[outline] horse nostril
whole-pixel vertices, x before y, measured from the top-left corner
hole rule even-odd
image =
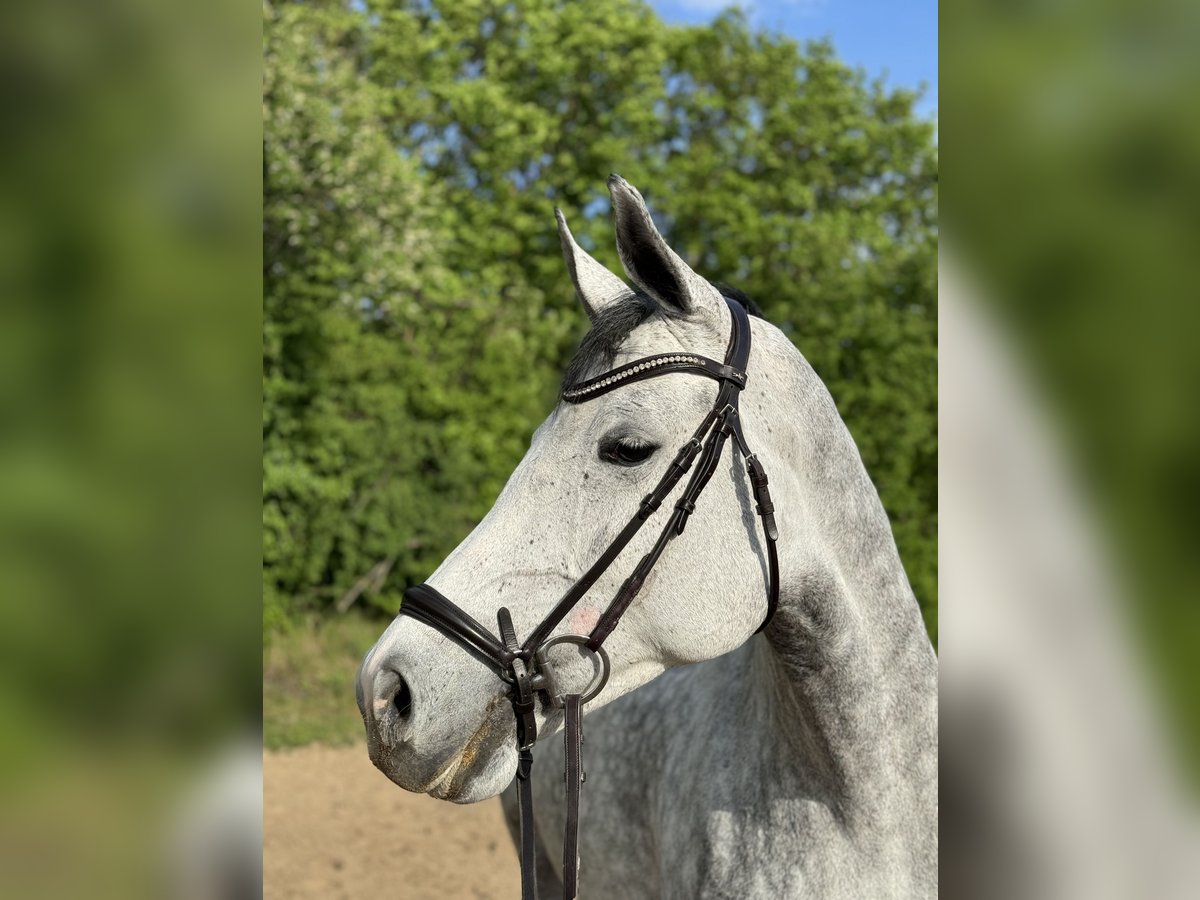
[[[408,718],[411,712],[412,704],[411,694],[408,686],[404,679],[400,677],[399,682],[399,686],[393,697],[392,702],[400,719],[404,720]]]

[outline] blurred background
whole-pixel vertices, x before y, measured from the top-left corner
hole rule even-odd
[[[1200,651],[1200,352],[1198,172],[1200,83],[1200,9],[1182,1],[1000,4],[962,0],[941,6],[942,140],[950,150],[942,224],[940,411],[941,583],[946,611],[941,622],[942,887],[953,897],[1188,897],[1200,882],[1195,804],[1200,762],[1200,704],[1196,700]]]
[[[0,139],[0,810],[0,896],[25,898],[184,895],[220,883],[244,891],[259,881],[257,786],[260,757],[258,452],[259,448],[259,32],[257,11],[223,0],[202,4],[49,2],[6,5],[0,15],[3,127]]]
[[[558,204],[587,248],[614,269],[604,178],[615,169],[643,189],[664,233],[699,271],[747,290],[790,335],[829,385],[879,488],[943,666],[944,886],[951,896],[1187,896],[1182,861],[1196,859],[1192,805],[1200,758],[1196,665],[1200,644],[1200,460],[1198,311],[1200,16],[1182,1],[1008,4],[947,0],[939,13],[947,92],[939,94],[933,7],[859,2],[544,2],[192,4],[50,0],[0,13],[5,124],[0,146],[0,794],[0,894],[21,897],[256,895],[259,880],[261,736],[278,768],[267,854],[302,872],[276,873],[274,896],[360,896],[384,868],[349,881],[354,863],[304,823],[326,818],[360,842],[364,805],[402,803],[364,759],[350,686],[358,659],[396,609],[402,584],[424,577],[485,510],[553,401],[562,361],[582,332],[549,218]],[[492,820],[473,821],[470,844],[446,843],[445,872],[470,853],[512,862]],[[938,215],[941,103],[950,106],[951,194]],[[418,826],[445,836],[452,826],[439,805]],[[945,623],[938,612],[938,568],[952,591]],[[278,799],[309,796],[317,806],[293,811]],[[938,558],[938,484],[947,524]],[[408,807],[384,805],[380,813],[402,822]],[[939,311],[945,348],[936,374]]]

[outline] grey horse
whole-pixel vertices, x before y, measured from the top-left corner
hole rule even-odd
[[[882,505],[831,397],[813,370],[781,331],[755,317],[749,382],[741,399],[742,427],[770,475],[780,534],[780,605],[768,629],[756,634],[766,609],[766,563],[752,498],[732,449],[701,498],[688,529],[668,549],[606,646],[613,660],[610,684],[587,708],[580,896],[596,898],[864,898],[937,896],[937,663]],[[674,374],[624,386],[587,405],[557,404],[489,513],[428,581],[481,622],[493,621],[497,607],[511,607],[518,634],[528,633],[599,554],[710,407],[717,387],[709,380]],[[402,616],[393,622],[364,659],[356,684],[372,761],[400,787],[465,804],[505,793],[505,809],[514,816],[515,724],[503,681],[436,632]],[[593,323],[567,376],[579,380],[639,357],[687,351],[721,359],[730,333],[730,313],[721,293],[666,246],[637,190],[615,175],[610,181],[618,251],[632,288],[577,246],[560,214],[559,232],[577,296]],[[559,870],[565,813],[561,745],[544,737],[562,728],[562,713],[539,707],[536,788],[540,889],[545,897],[561,896]],[[559,629],[585,634],[655,536],[644,529]],[[555,667],[557,677],[587,685],[592,670],[582,655]]]

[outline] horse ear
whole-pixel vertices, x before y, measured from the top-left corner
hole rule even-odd
[[[726,306],[719,292],[705,279],[695,273],[666,243],[656,228],[640,193],[620,176],[613,173],[607,181],[613,203],[618,253],[628,277],[639,287],[661,304],[688,315],[709,313],[722,316]]]
[[[595,320],[602,309],[619,300],[633,295],[633,291],[620,279],[592,257],[575,242],[561,210],[554,208],[564,257],[579,301],[591,319]]]

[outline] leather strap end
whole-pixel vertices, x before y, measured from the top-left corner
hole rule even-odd
[[[580,802],[581,786],[584,780],[582,757],[582,704],[580,694],[571,694],[564,697],[564,731],[565,753],[566,809],[563,851],[563,879],[564,897],[570,900],[577,897],[579,860],[578,841],[580,818]]]

